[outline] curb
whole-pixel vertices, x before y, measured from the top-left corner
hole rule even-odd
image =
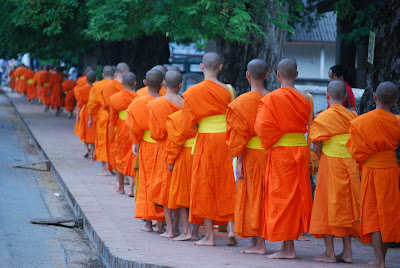
[[[18,110],[11,97],[4,91],[0,90],[0,94],[4,94],[14,110],[17,116],[20,120],[24,128],[28,133],[33,142],[36,151],[42,156],[44,160],[48,160],[50,164],[50,171],[60,189],[63,193],[75,216],[83,218],[83,228],[90,241],[91,241],[100,257],[105,265],[110,268],[166,268],[171,266],[165,266],[135,261],[126,260],[112,254],[109,249],[104,243],[98,235],[71,193],[65,183],[61,176],[33,134],[28,125]]]

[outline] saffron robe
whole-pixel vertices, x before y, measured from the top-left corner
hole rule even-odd
[[[41,99],[41,90],[39,84],[40,79],[40,75],[41,75],[43,71],[37,71],[34,75],[33,79],[36,92],[37,98],[40,99]]]
[[[129,129],[125,122],[125,119],[119,117],[119,112],[125,111],[132,102],[137,97],[136,93],[128,90],[123,90],[115,94],[110,97],[109,118],[110,116],[110,127],[116,128],[116,135],[115,139],[116,143],[116,165],[115,167],[117,171],[125,175],[132,176],[132,178],[135,174],[134,165],[136,161],[136,157],[133,155],[132,148],[132,143],[129,136]]]
[[[19,86],[19,93],[22,94],[26,94],[27,92],[27,81],[24,75],[27,70],[27,68],[23,66],[22,66],[18,68]]]
[[[181,107],[170,101],[164,96],[148,102],[149,112],[149,127],[152,138],[156,141],[155,152],[155,158],[151,178],[152,183],[151,186],[149,199],[154,202],[162,206],[167,207],[168,205],[169,194],[171,178],[171,173],[168,168],[166,148],[167,134],[166,123],[169,115],[181,109]]]
[[[136,145],[140,144],[139,151],[139,165],[140,175],[136,179],[136,185],[139,185],[136,196],[135,218],[139,218],[149,220],[153,220],[164,221],[164,212],[157,212],[154,203],[149,199],[151,184],[151,174],[154,163],[155,151],[156,143],[150,142],[143,139],[143,135],[146,130],[149,130],[149,113],[148,102],[155,99],[155,98],[147,94],[146,96],[138,98],[129,105],[127,111],[127,117],[125,122],[130,130],[130,136],[133,144]]]
[[[73,89],[76,85],[76,82],[73,80],[67,80],[62,83],[62,91],[65,92],[65,109],[70,112],[72,112],[74,109],[75,104],[74,103],[75,99]]]
[[[184,146],[185,141],[195,137],[197,133],[197,129],[191,129],[187,131],[182,131],[180,121],[181,119],[182,109],[168,116],[166,124],[167,134],[166,150],[167,156],[167,163],[172,166],[174,166],[171,176],[170,186],[168,198],[168,203],[167,207],[174,210],[184,207],[189,209],[190,201],[191,181],[193,157],[191,153],[192,146]]]
[[[298,239],[300,234],[308,232],[310,221],[312,205],[312,199],[309,166],[310,151],[307,145],[303,146],[281,146],[273,147],[280,139],[284,134],[293,133],[306,133],[309,115],[311,111],[310,103],[304,96],[292,89],[288,88],[280,88],[266,95],[260,102],[255,124],[255,132],[260,138],[262,147],[269,150],[266,173],[265,213],[262,237],[272,241],[284,241]]]
[[[27,98],[28,100],[35,99],[36,97],[36,92],[33,79],[34,75],[33,71],[29,69],[24,73],[24,76],[27,82],[26,88],[27,94]]]
[[[39,80],[39,84],[41,89],[41,97],[43,104],[47,105],[45,106],[50,106],[51,102],[51,98],[52,97],[48,96],[49,90],[50,73],[46,71],[43,71],[40,76]]]
[[[329,234],[338,237],[343,237],[347,235],[352,235],[352,237],[358,237],[360,232],[360,178],[359,169],[356,161],[349,156],[345,158],[329,156],[322,153],[319,165],[316,190],[315,189],[314,200],[309,233],[319,238],[325,234]],[[334,105],[320,114],[315,119],[310,129],[309,135],[311,142],[325,142],[337,135],[349,134],[350,122],[355,118],[354,114],[344,107],[340,105]],[[345,147],[343,149],[347,151]]]
[[[268,151],[264,149],[245,148],[249,141],[255,136],[254,129],[254,125],[256,118],[260,99],[265,96],[255,91],[251,91],[241,95],[235,100],[228,105],[227,114],[227,133],[226,137],[229,150],[234,157],[242,156],[243,174],[245,179],[237,179],[236,205],[235,208],[235,223],[234,230],[236,234],[244,237],[261,236],[263,224],[264,200],[264,183]]]
[[[73,89],[74,96],[77,101],[77,97],[76,97],[79,93],[80,88],[88,84],[86,77],[87,76],[82,76],[77,79],[77,84]],[[80,128],[80,124],[75,122],[74,135],[79,136]],[[78,113],[76,113],[76,117],[78,117]]]
[[[62,95],[61,97],[62,91],[62,86],[63,78],[60,74],[56,73],[51,75],[49,81],[49,86],[51,90],[51,105],[53,109],[57,107],[61,107],[62,105]]]
[[[137,94],[139,98],[140,97],[148,95],[148,88],[147,86],[142,88],[141,88],[137,90]],[[160,95],[165,96],[167,92],[166,91],[163,87],[161,87],[159,93]]]
[[[10,85],[10,87],[13,91],[15,88],[15,82],[14,69],[11,69],[9,73]]]
[[[102,88],[109,80],[104,79],[94,83],[89,95],[89,100],[87,104],[89,115],[92,115],[92,120],[96,127],[95,152],[94,156],[93,161],[100,161],[107,162],[107,137],[108,115],[108,111],[102,108],[103,104],[103,98],[101,92]]]
[[[370,234],[374,232],[381,232],[383,242],[400,242],[400,213],[399,168],[395,151],[399,145],[400,136],[399,117],[381,109],[377,109],[362,115],[351,121],[350,132],[350,137],[347,143],[347,149],[355,160],[362,161],[361,196],[361,242],[366,243],[371,242]]]
[[[231,156],[226,143],[226,132],[218,133],[198,133],[194,152],[192,176],[190,212],[189,221],[196,224],[203,224],[202,218],[211,219],[217,224],[224,224],[228,221],[233,221],[235,208],[235,202],[236,188]],[[193,128],[201,119],[212,116],[225,114],[228,105],[231,101],[231,94],[227,89],[209,80],[206,80],[191,87],[183,94],[184,102],[182,110],[181,125],[183,131],[187,131]]]
[[[85,143],[91,144],[95,142],[95,127],[90,128],[88,127],[89,115],[88,110],[86,104],[88,102],[90,90],[92,86],[88,84],[85,85],[78,88],[76,96],[75,95],[77,102],[77,107],[81,107],[80,114],[79,128],[79,132],[80,140]]]
[[[110,119],[108,116],[107,135],[106,143],[107,151],[108,167],[110,172],[116,168],[116,152],[115,131],[115,127],[110,127]],[[109,112],[110,98],[113,95],[123,90],[123,86],[122,83],[114,79],[103,85],[101,92],[103,100],[102,105],[103,109]]]

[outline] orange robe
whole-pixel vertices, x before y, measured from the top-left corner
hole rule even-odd
[[[27,70],[27,68],[22,66],[20,67],[19,68],[18,74],[19,76],[19,90],[20,94],[26,94],[27,92],[27,80],[24,75]]]
[[[36,98],[36,94],[33,77],[34,77],[34,74],[32,70],[28,69],[24,74],[25,80],[26,78],[27,86],[26,84],[27,94],[27,99],[29,100],[34,99]]]
[[[242,95],[228,105],[227,114],[227,133],[226,137],[229,150],[234,157],[242,156],[243,171],[244,179],[237,179],[237,187],[235,213],[235,223],[234,230],[236,234],[244,237],[261,236],[263,224],[264,200],[264,183],[268,152],[264,149],[246,148],[248,142],[255,136],[254,127],[260,100],[264,96],[257,92],[251,91]]]
[[[20,73],[19,75],[20,71],[20,67],[17,67],[14,71],[15,81],[16,79],[15,86],[15,92],[16,90],[19,94],[20,93],[19,86],[20,77],[19,79]]]
[[[107,141],[106,143],[107,136],[108,116],[108,112],[102,108],[104,102],[101,93],[102,87],[110,80],[102,80],[94,83],[89,95],[89,100],[87,104],[89,115],[92,115],[92,120],[96,127],[95,153],[93,161],[100,161],[107,162]]]
[[[87,83],[86,85],[79,87],[75,96],[77,101],[77,107],[81,107],[81,110],[79,116],[80,116],[79,127],[79,133],[80,139],[82,142],[90,144],[95,142],[95,127],[90,128],[88,127],[89,115],[88,110],[86,104],[88,102],[90,90],[93,87]]]
[[[193,146],[185,145],[185,141],[195,137],[197,133],[197,129],[193,129],[186,131],[182,131],[180,122],[181,118],[182,110],[179,110],[168,117],[166,124],[167,133],[168,135],[166,144],[167,162],[170,165],[174,166],[171,177],[168,204],[168,208],[176,210],[183,207],[189,209],[190,201],[191,181],[193,157],[191,153],[192,147]]]
[[[141,88],[137,90],[137,94],[139,98],[140,97],[148,95],[148,88],[147,86],[142,88]],[[162,86],[159,92],[160,95],[165,96],[167,92],[166,91]]]
[[[41,99],[41,93],[39,85],[40,77],[40,76],[43,71],[37,71],[34,75],[33,79],[36,92],[36,95],[38,99]]]
[[[226,132],[218,133],[198,133],[194,153],[192,177],[190,213],[190,222],[197,224],[203,224],[202,218],[211,219],[217,224],[224,224],[228,221],[233,221],[235,208],[235,202],[236,188],[231,156],[226,143]],[[218,115],[225,115],[228,104],[231,102],[231,95],[229,91],[223,87],[209,80],[204,81],[191,87],[183,94],[184,100],[182,111],[181,124],[184,131],[190,130],[203,118]]]
[[[125,175],[132,176],[132,178],[135,174],[134,165],[136,161],[136,157],[133,155],[132,148],[132,143],[129,136],[129,129],[125,122],[126,118],[119,116],[119,112],[124,113],[128,107],[137,96],[136,93],[128,90],[123,90],[115,94],[110,97],[110,105],[109,109],[110,125],[111,128],[116,128],[115,134],[116,152],[116,162],[115,169],[119,172]]]
[[[43,71],[39,79],[39,84],[41,88],[41,97],[42,101],[45,105],[50,106],[51,102],[51,99],[49,95],[48,97],[49,87],[50,73],[46,71]]]
[[[270,241],[284,241],[298,239],[300,234],[308,232],[310,222],[312,205],[312,199],[309,166],[310,151],[307,145],[303,146],[279,146],[273,147],[281,138],[284,134],[293,133],[306,133],[309,115],[311,111],[310,103],[303,95],[289,88],[280,88],[268,94],[261,100],[255,124],[255,132],[260,138],[262,147],[269,150],[266,173],[264,226],[262,236]]]
[[[70,112],[72,112],[74,109],[75,104],[74,103],[75,100],[74,95],[73,89],[76,85],[76,82],[73,80],[67,80],[62,83],[62,91],[66,93],[65,98],[65,109]]]
[[[51,75],[49,81],[49,86],[51,90],[51,104],[53,109],[58,108],[62,106],[62,96],[61,98],[62,90],[62,86],[63,78],[60,74],[56,73]]]
[[[13,91],[15,88],[15,82],[14,69],[11,69],[9,73],[10,85],[10,87]]]
[[[338,237],[343,237],[350,234],[354,237],[359,237],[360,229],[360,182],[359,169],[356,161],[349,156],[345,158],[326,155],[322,152],[318,171],[317,184],[314,196],[314,200],[309,233],[319,238],[325,234],[329,234]],[[309,135],[311,142],[326,142],[336,135],[349,134],[350,121],[355,118],[354,114],[344,107],[340,105],[333,105],[328,109],[319,114],[314,121],[311,127]],[[345,145],[335,147],[339,150],[343,150],[347,152]]]
[[[164,212],[157,212],[154,203],[149,200],[151,180],[151,174],[154,163],[155,151],[156,143],[150,142],[143,139],[143,135],[146,130],[149,130],[149,115],[148,102],[154,99],[154,97],[148,95],[143,97],[138,98],[130,104],[127,110],[127,114],[126,123],[130,131],[130,136],[133,144],[137,145],[140,144],[139,153],[139,167],[140,173],[137,179],[136,185],[139,185],[136,197],[135,218],[140,218],[148,220],[155,220],[164,221]]]
[[[371,242],[370,234],[379,231],[381,232],[383,242],[400,242],[400,203],[399,180],[399,168],[395,151],[398,146],[400,138],[399,117],[392,114],[381,109],[377,109],[362,115],[351,121],[350,133],[350,137],[347,143],[347,149],[355,160],[362,161],[361,200],[361,242],[366,243]]]
[[[87,81],[86,76],[82,76],[77,79],[77,84],[73,89],[73,93],[76,100],[77,100],[77,96],[80,88],[88,84]],[[80,129],[80,125],[75,120],[74,135],[79,136]],[[78,113],[77,112],[76,117],[78,117]]]
[[[166,148],[167,134],[166,123],[169,115],[181,109],[181,107],[170,101],[165,97],[161,97],[149,102],[148,105],[150,111],[149,124],[149,128],[151,133],[151,137],[156,141],[155,154],[155,158],[151,178],[152,183],[151,186],[149,199],[154,202],[162,206],[167,207],[168,205],[169,194],[171,177],[171,173],[168,168]]]
[[[108,167],[110,172],[116,168],[116,150],[115,131],[115,127],[111,127],[110,122],[110,118],[108,118],[107,133],[107,137],[106,141],[107,151]],[[123,90],[123,86],[122,83],[116,80],[112,80],[103,85],[101,92],[103,100],[103,109],[109,112],[110,98],[113,95]]]

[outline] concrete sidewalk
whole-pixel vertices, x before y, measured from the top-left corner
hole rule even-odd
[[[28,104],[26,98],[13,93],[7,93],[10,99],[34,136],[43,155],[50,159],[52,171],[60,187],[77,215],[83,216],[85,231],[93,243],[106,264],[110,267],[220,267],[224,266],[241,267],[323,267],[328,265],[314,262],[313,258],[323,253],[324,249],[323,240],[310,238],[310,241],[295,241],[298,259],[294,260],[271,260],[264,256],[240,254],[240,250],[248,246],[249,240],[239,238],[239,245],[234,247],[225,246],[226,241],[222,239],[217,240],[217,247],[202,247],[194,246],[192,241],[178,242],[158,237],[158,233],[148,233],[140,230],[143,224],[141,220],[134,218],[135,203],[133,198],[115,193],[112,183],[116,178],[112,176],[106,177],[97,176],[101,169],[100,163],[89,160],[82,157],[85,152],[84,146],[77,137],[73,135],[74,120],[68,120],[65,113],[57,118],[54,111],[43,113],[44,106]],[[353,239],[354,263],[352,267],[366,267],[374,258],[372,245],[361,245],[358,239]],[[400,249],[389,249],[387,259],[387,267],[400,267]],[[279,250],[281,243],[273,243],[267,242],[267,250],[269,254]],[[341,240],[337,239],[335,243],[337,253],[341,252]],[[332,267],[350,267],[348,264],[327,264]]]

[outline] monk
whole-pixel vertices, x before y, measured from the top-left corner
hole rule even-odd
[[[16,67],[14,72],[15,80],[16,81],[15,84],[15,91],[18,93],[20,93],[19,86],[20,77],[19,79],[20,73],[19,75],[20,71],[20,66],[18,67]]]
[[[125,122],[127,114],[126,110],[128,107],[137,96],[135,92],[136,84],[136,75],[131,72],[126,72],[122,77],[122,81],[124,89],[110,97],[109,118],[110,116],[110,128],[115,128],[116,158],[116,163],[115,168],[117,171],[117,182],[115,190],[121,194],[125,194],[124,183],[125,176],[129,176],[129,188],[128,197],[134,197],[133,189],[134,185],[134,180],[133,178],[135,174],[134,166],[136,159],[132,151],[132,143],[129,136],[129,129]]]
[[[103,97],[102,107],[104,110],[109,111],[110,97],[114,94],[119,92],[123,90],[122,78],[123,74],[130,71],[129,67],[126,63],[122,62],[117,65],[115,71],[114,79],[104,84],[101,91],[102,99]],[[115,127],[111,127],[109,122],[110,118],[108,118],[107,133],[107,137],[106,142],[107,150],[108,168],[111,173],[115,169],[116,163],[116,155],[115,132]]]
[[[9,73],[10,84],[10,88],[13,90],[15,90],[15,82],[16,84],[15,77],[15,68],[12,68]]]
[[[103,68],[102,75],[103,79],[94,83],[89,95],[89,100],[87,104],[89,115],[89,128],[93,128],[92,127],[94,123],[96,127],[95,153],[93,161],[100,161],[102,165],[102,172],[97,175],[102,176],[107,176],[107,150],[106,143],[107,135],[108,115],[108,111],[102,109],[103,98],[101,94],[102,87],[108,82],[112,80],[115,72],[114,68],[108,65]]]
[[[44,71],[41,74],[39,80],[39,87],[40,87],[42,103],[46,105],[44,112],[47,112],[49,109],[51,103],[51,99],[49,93],[49,85],[50,75],[51,75],[49,71],[50,70],[50,66],[46,66]]]
[[[27,95],[27,81],[24,75],[27,70],[27,69],[24,64],[20,64],[22,65],[17,69],[19,69],[18,73],[19,79],[19,93],[22,94]]]
[[[51,103],[48,105],[52,105],[52,109],[56,109],[56,116],[59,116],[60,114],[62,103],[61,97],[62,93],[62,89],[63,75],[61,67],[57,67],[57,73],[51,75],[49,81],[49,94],[51,99]]]
[[[38,70],[34,75],[33,79],[34,85],[36,91],[36,95],[38,100],[38,103],[41,104],[42,102],[40,88],[39,84],[40,78],[40,76],[43,71],[43,67],[39,65]]]
[[[65,102],[64,107],[65,105],[65,110],[69,112],[69,114],[68,118],[71,119],[72,119],[75,103],[75,99],[73,89],[76,85],[76,82],[73,80],[67,80],[62,83],[62,91],[64,92],[65,96]]]
[[[268,152],[260,146],[260,139],[254,134],[254,126],[260,101],[263,97],[269,93],[264,87],[263,82],[268,77],[267,66],[264,60],[254,59],[247,64],[246,77],[250,84],[251,91],[243,94],[228,105],[227,114],[227,132],[226,137],[229,150],[234,157],[238,157],[236,170],[237,186],[235,213],[235,224],[234,229],[236,234],[245,237],[251,237],[252,239],[250,247],[240,252],[250,254],[266,254],[265,239],[260,236],[263,230],[264,198],[264,183]]]
[[[180,123],[182,111],[180,110],[168,116],[166,124],[167,134],[166,148],[168,168],[172,173],[168,198],[168,208],[174,210],[179,210],[179,217],[182,224],[183,232],[172,240],[177,241],[198,240],[198,236],[199,225],[195,224],[191,233],[189,222],[189,217],[190,195],[193,157],[191,153],[195,137],[197,133],[197,129],[193,129],[183,132]]]
[[[317,181],[317,185],[314,196],[314,200],[309,233],[318,238],[324,237],[326,249],[325,253],[315,259],[316,261],[327,262],[333,262],[342,261],[350,263],[352,259],[351,237],[359,237],[360,229],[360,184],[359,169],[356,161],[351,156],[347,150],[346,145],[350,123],[357,115],[354,111],[349,110],[342,105],[346,102],[346,87],[344,82],[335,80],[329,83],[326,96],[328,104],[330,108],[319,114],[315,119],[310,129],[309,136],[310,140],[314,143],[314,151],[320,159]],[[334,237],[342,237],[343,241],[343,253],[335,257],[334,246]]]
[[[264,224],[262,236],[272,242],[277,241],[284,241],[281,250],[267,257],[272,258],[282,258],[291,259],[296,258],[296,254],[293,240],[298,238],[300,234],[308,232],[312,206],[312,199],[309,166],[310,152],[304,135],[307,131],[308,119],[311,112],[311,108],[308,95],[296,89],[294,85],[294,81],[298,75],[296,62],[291,59],[284,59],[278,63],[277,77],[282,87],[268,94],[261,99],[255,123],[255,132],[261,141],[261,147],[269,151],[266,173],[265,205]]]
[[[27,90],[27,97],[28,101],[32,104],[33,103],[35,98],[36,98],[36,92],[33,79],[34,75],[33,68],[31,67],[25,71],[24,76],[27,82],[26,88]]]
[[[94,151],[95,133],[95,128],[89,128],[88,125],[89,116],[86,105],[88,101],[89,97],[90,90],[93,84],[97,79],[97,74],[93,71],[89,71],[87,74],[87,84],[83,86],[79,87],[75,95],[77,102],[77,113],[78,115],[76,120],[79,125],[79,133],[80,139],[85,145],[87,152],[84,156],[86,158],[93,158]]]
[[[163,74],[157,70],[149,70],[146,74],[146,81],[149,91],[149,95],[141,97],[133,101],[129,106],[127,110],[127,114],[126,123],[130,131],[130,136],[133,146],[133,153],[139,157],[139,166],[140,174],[135,183],[138,187],[136,198],[135,218],[140,218],[146,220],[144,225],[141,230],[148,232],[153,232],[151,220],[158,220],[156,232],[163,233],[162,222],[164,219],[164,212],[157,212],[154,203],[149,199],[151,184],[151,175],[154,163],[156,141],[151,138],[149,127],[149,113],[148,102],[162,96],[159,93],[163,79]]]
[[[90,68],[86,68],[84,72],[82,72],[82,75],[77,79],[77,83],[75,87],[73,89],[73,93],[75,98],[75,100],[81,87],[86,86],[88,83],[86,74],[91,70]],[[74,135],[79,136],[80,128],[80,126],[75,119],[75,122]],[[79,114],[77,111],[76,116],[76,120],[78,116]]]
[[[382,82],[377,88],[373,96],[376,103],[376,109],[372,111],[362,115],[351,121],[350,132],[350,137],[346,145],[349,152],[356,161],[362,161],[361,192],[361,243],[368,243],[372,241],[374,247],[375,257],[375,261],[368,264],[375,267],[385,267],[385,258],[389,242],[400,242],[400,212],[399,171],[399,167],[395,151],[398,147],[400,136],[400,127],[399,129],[400,116],[394,115],[390,112],[390,108],[398,103],[399,93],[399,89],[393,82]]]
[[[173,227],[172,211],[168,206],[169,192],[171,177],[171,173],[168,168],[166,148],[167,135],[166,122],[169,115],[181,109],[184,100],[178,94],[182,84],[182,76],[180,72],[174,71],[167,71],[165,78],[166,89],[167,93],[166,96],[158,98],[149,102],[148,105],[150,112],[149,127],[152,139],[156,140],[155,155],[155,161],[152,170],[150,192],[149,199],[154,202],[163,207],[167,228],[166,232],[160,235],[161,237],[172,238],[179,234],[179,221],[177,221],[177,217],[179,217],[179,212],[176,213],[174,219],[174,225]]]
[[[194,243],[200,246],[215,246],[215,240],[213,230],[213,223],[218,224],[228,224],[228,246],[237,244],[233,228],[236,188],[231,156],[226,143],[226,110],[228,105],[234,98],[233,89],[217,80],[217,76],[222,67],[220,56],[215,53],[206,53],[203,57],[200,66],[204,74],[204,81],[191,87],[183,94],[184,102],[182,110],[181,124],[183,132],[198,126],[199,129],[193,151],[194,155],[193,163],[190,210],[190,222],[197,224],[204,224],[205,230],[205,237]]]
[[[144,87],[143,87],[138,90],[137,91],[137,95],[140,97],[150,94],[148,92],[148,87],[146,83],[146,81],[144,78],[143,83],[146,86]],[[168,70],[165,66],[161,65],[157,65],[152,68],[152,69],[157,70],[163,73],[163,77],[165,77],[165,75]],[[160,90],[160,95],[165,96],[167,92],[166,91],[162,86]]]

